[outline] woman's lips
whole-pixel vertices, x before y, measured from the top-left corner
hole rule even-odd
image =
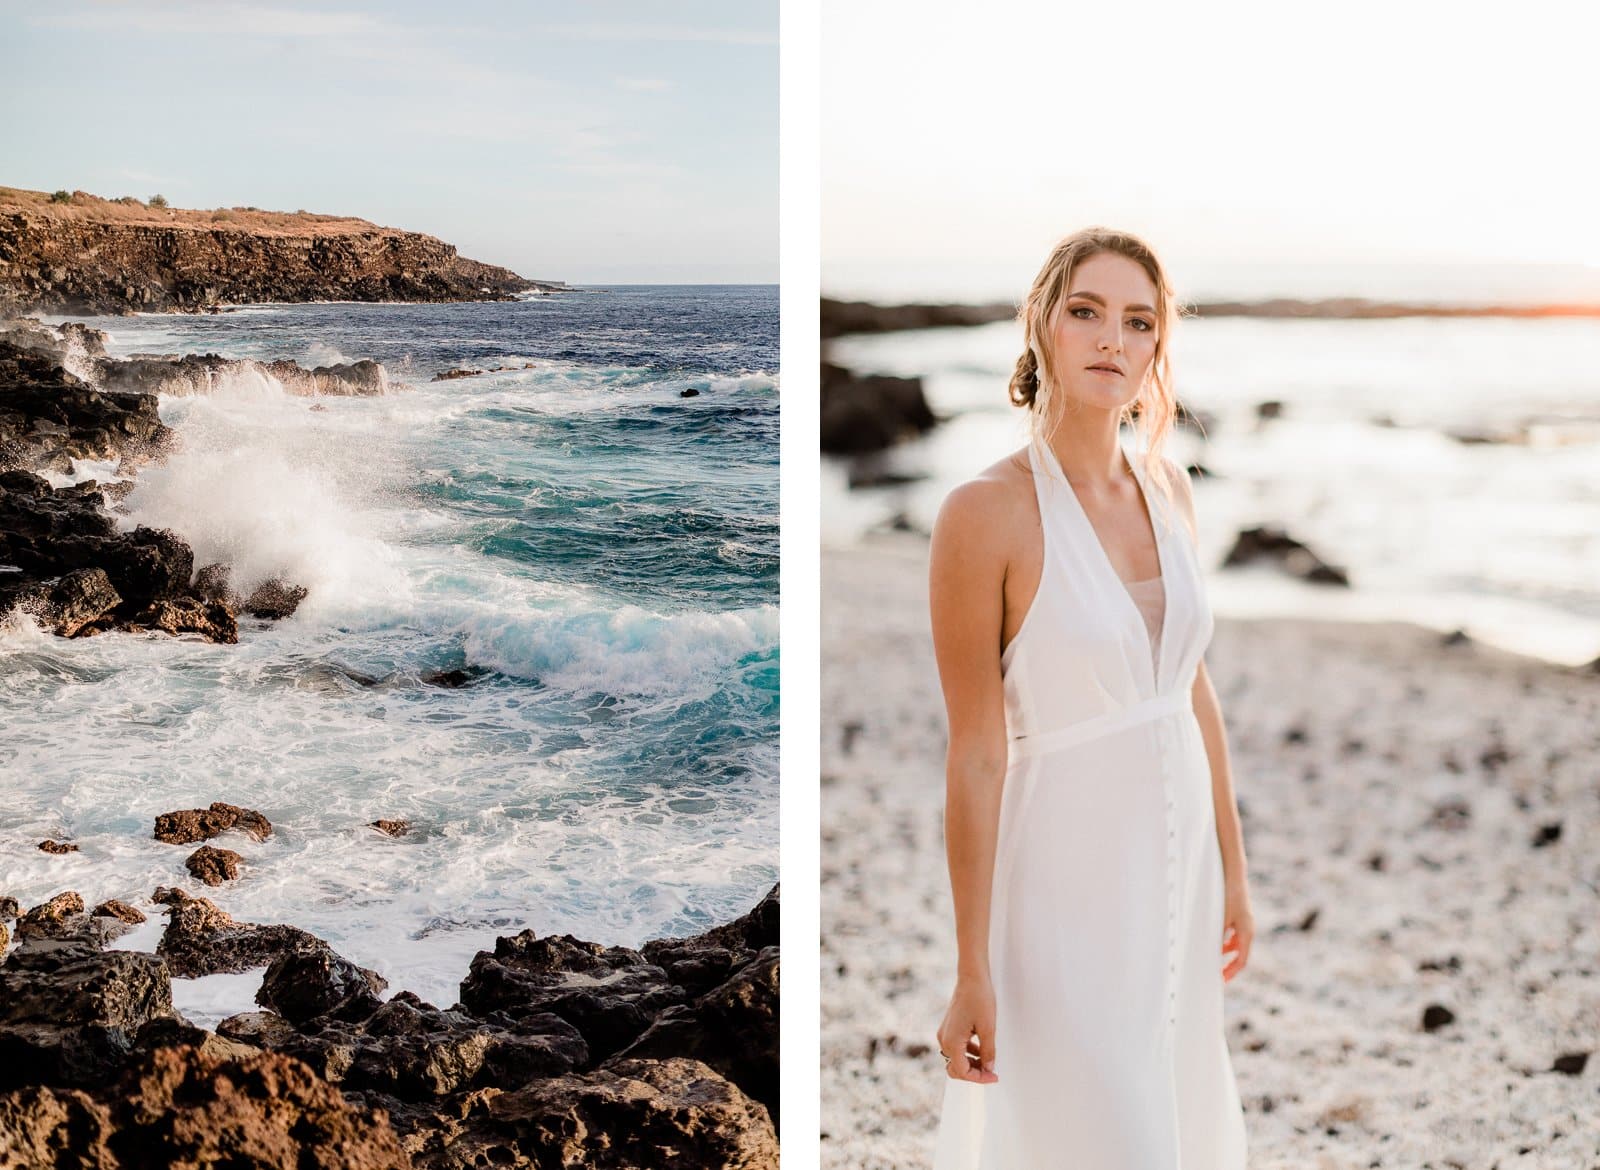
[[[1113,368],[1104,366],[1092,366],[1087,368],[1091,372],[1118,377],[1123,377],[1122,372]]]

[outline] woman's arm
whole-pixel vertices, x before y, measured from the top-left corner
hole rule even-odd
[[[1247,962],[1254,931],[1241,822],[1233,787],[1226,731],[1219,700],[1203,659],[1198,667],[1191,691],[1191,704],[1201,731],[1210,767],[1216,831],[1225,879],[1225,911],[1223,952],[1234,956],[1223,970],[1224,981],[1230,980]],[[1193,536],[1198,532],[1190,477],[1174,466],[1172,470],[1176,496]]]
[[[956,922],[958,955],[956,989],[938,1038],[952,1077],[988,1083],[994,1081],[994,1000],[989,964],[990,897],[1007,750],[1000,654],[1006,561],[998,484],[976,481],[960,486],[948,496],[935,523],[930,542],[930,613],[935,653],[946,706],[949,734],[946,758],[946,848]]]

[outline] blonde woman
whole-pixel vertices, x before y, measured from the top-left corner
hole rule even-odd
[[[935,651],[948,714],[946,839],[957,931],[957,980],[938,1038],[948,1075],[935,1170],[1238,1170],[1245,1165],[1244,1121],[1223,1029],[1222,987],[1246,965],[1254,930],[1220,706],[1202,660],[1213,629],[1196,550],[1194,507],[1187,475],[1160,453],[1176,412],[1167,351],[1178,312],[1161,265],[1147,244],[1127,234],[1091,228],[1061,241],[1036,277],[1020,316],[1027,344],[1010,384],[1012,401],[1030,410],[1030,443],[950,492],[936,521],[930,551],[930,601]],[[1133,419],[1144,449],[1125,456],[1119,434]]]

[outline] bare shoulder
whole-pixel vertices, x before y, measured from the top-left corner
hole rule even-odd
[[[1026,527],[1034,522],[1032,499],[1032,478],[1023,452],[1016,452],[998,461],[952,489],[944,499],[934,525],[933,538],[935,545],[958,544],[968,554],[990,552],[1003,553]]]
[[[1162,470],[1167,479],[1172,499],[1176,502],[1188,525],[1192,536],[1197,537],[1198,524],[1191,478],[1187,470],[1177,464],[1168,456],[1161,455]]]

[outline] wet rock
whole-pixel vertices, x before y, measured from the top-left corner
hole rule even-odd
[[[146,915],[136,908],[120,900],[110,899],[96,906],[90,913],[92,917],[104,917],[113,918],[129,925],[139,925],[147,920]]]
[[[210,602],[226,602],[233,605],[237,602],[237,596],[232,592],[229,582],[232,567],[224,563],[212,563],[202,567],[196,571],[193,587],[195,594],[203,600]]]
[[[0,919],[14,919],[20,916],[21,908],[17,899],[12,896],[0,896]]]
[[[209,886],[215,886],[237,878],[242,857],[234,851],[203,845],[186,859],[185,867],[192,876]]]
[[[277,620],[291,616],[308,594],[308,590],[304,587],[277,579],[272,579],[253,590],[243,604],[243,609],[253,617]]]
[[[19,939],[31,936],[47,936],[58,933],[74,918],[83,914],[85,908],[82,896],[75,891],[65,891],[28,910],[21,918],[17,926],[17,934]]]
[[[582,1035],[595,1061],[603,1060],[639,1037],[662,1010],[687,1000],[685,990],[672,984],[665,971],[629,948],[600,946],[567,935],[540,938],[528,929],[514,937],[497,939],[494,952],[478,952],[461,987],[462,1006],[477,1016],[517,1020],[549,1012],[571,1023]]]
[[[33,615],[43,626],[59,636],[71,638],[85,632],[93,633],[95,623],[108,622],[123,601],[101,568],[75,570],[58,578],[30,583],[27,587],[14,591],[9,604]]]
[[[121,627],[129,631],[158,630],[171,635],[193,633],[201,635],[208,641],[221,644],[236,644],[238,640],[236,616],[226,603],[204,601],[196,597],[162,598],[130,617]]]
[[[480,369],[468,368],[452,368],[436,374],[431,380],[436,382],[441,381],[455,380],[463,378],[478,376],[486,372]]]
[[[1561,838],[1564,823],[1558,821],[1541,825],[1536,832],[1531,842],[1532,848],[1543,848],[1558,842]]]
[[[256,1002],[295,1024],[303,1024],[319,1016],[334,1015],[344,1019],[364,1019],[380,1006],[380,993],[387,988],[387,981],[375,972],[361,967],[324,947],[277,955],[269,965],[255,997]]]
[[[484,673],[481,669],[467,668],[459,668],[448,670],[437,670],[424,673],[420,680],[425,684],[450,689],[458,689],[469,685]]]
[[[156,891],[153,900],[168,907],[168,922],[156,951],[166,960],[175,976],[189,978],[212,974],[244,971],[268,965],[277,956],[295,951],[327,949],[327,944],[304,930],[284,924],[261,925],[237,921],[206,899],[191,896],[179,889],[162,887]]]
[[[42,852],[58,855],[79,852],[79,845],[59,842],[52,839],[47,839],[39,842],[37,848]]]
[[[259,812],[223,802],[214,802],[206,809],[179,810],[157,815],[154,833],[156,839],[173,844],[187,844],[207,840],[233,828],[247,833],[258,841],[265,841],[273,833],[270,821]]]
[[[861,455],[879,451],[901,440],[928,432],[939,421],[925,399],[921,379],[883,376],[862,376],[842,367],[823,362],[820,406],[821,414],[821,446],[824,453]]]
[[[671,1008],[661,1014],[641,1038],[619,1055],[626,1057],[689,1057],[703,1062],[766,1107],[776,1124],[778,1117],[779,1091],[779,947],[770,946],[738,970],[737,974],[688,1005]]]
[[[725,981],[737,969],[754,959],[759,951],[779,945],[780,885],[775,885],[751,910],[739,918],[690,938],[651,940],[640,949],[646,959],[662,967],[673,982],[682,986],[693,996],[701,995]]]
[[[105,1083],[118,1075],[140,1028],[154,1019],[174,1016],[167,968],[156,956],[132,951],[103,951],[88,921],[80,916],[76,932],[25,935],[0,967],[0,1090],[35,1084],[84,1086]]]
[[[678,1166],[709,1170],[777,1170],[778,1150],[774,1128],[766,1110],[701,1062],[675,1058],[667,1061],[621,1060],[593,1072],[548,1079],[516,1091],[486,1096],[470,1103],[468,1113],[458,1125],[421,1148],[414,1157],[418,1167],[520,1166],[533,1170],[634,1170],[639,1167]]]
[[[1284,402],[1277,400],[1268,400],[1257,403],[1256,408],[1256,415],[1258,419],[1265,420],[1276,419],[1282,417],[1284,409]]]
[[[701,391],[694,387],[690,387],[680,391],[679,396],[682,398],[700,396]]]
[[[160,453],[170,445],[173,433],[160,421],[156,396],[106,394],[62,366],[65,356],[18,345],[15,333],[0,337],[0,470],[66,466],[71,458],[105,460],[119,457],[131,464]]]
[[[380,819],[369,824],[369,826],[391,837],[399,838],[408,834],[411,829],[411,821],[404,819]]]
[[[1224,567],[1238,566],[1261,560],[1275,562],[1286,572],[1309,582],[1348,586],[1350,582],[1346,571],[1329,564],[1301,542],[1280,529],[1271,527],[1255,527],[1240,531],[1233,546],[1223,561]]]

